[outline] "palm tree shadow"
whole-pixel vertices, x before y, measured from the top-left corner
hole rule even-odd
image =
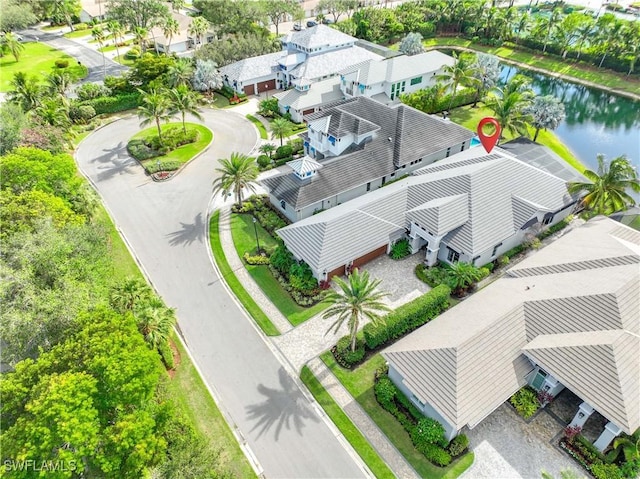
[[[257,390],[266,398],[262,403],[246,406],[248,419],[257,421],[251,431],[258,431],[257,439],[275,426],[274,437],[277,442],[283,428],[290,430],[293,426],[300,436],[306,420],[311,420],[319,423],[319,418],[308,406],[302,393],[282,367],[278,371],[281,390],[275,389],[259,384]]]
[[[205,231],[204,223],[202,219],[202,213],[198,213],[195,218],[192,224],[180,222],[182,228],[166,235],[170,238],[169,243],[172,246],[185,245],[189,245],[196,241],[202,241],[204,237]]]
[[[136,166],[136,162],[128,153],[124,144],[120,143],[118,145],[112,148],[103,150],[103,154],[94,158],[91,162],[95,163],[99,163],[98,169],[100,170],[97,177],[97,181],[104,181],[116,176],[124,174],[131,174],[130,168]]]

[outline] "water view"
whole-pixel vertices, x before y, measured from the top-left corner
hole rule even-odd
[[[636,165],[640,165],[640,103],[627,98],[610,94],[596,89],[574,84],[538,73],[519,69],[511,66],[504,66],[500,77],[504,81],[519,73],[526,75],[532,79],[532,87],[536,93],[546,95],[551,94],[561,99],[565,106],[566,118],[554,132],[589,169],[597,169],[596,155],[601,152],[609,159],[625,154]]]

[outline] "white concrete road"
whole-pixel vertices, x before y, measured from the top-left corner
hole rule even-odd
[[[231,111],[209,110],[204,113],[205,123],[214,133],[214,143],[208,151],[168,182],[153,183],[126,151],[127,139],[139,129],[137,117],[120,120],[97,131],[85,139],[77,150],[76,157],[80,168],[96,186],[117,226],[124,235],[157,290],[169,305],[177,309],[178,321],[188,347],[207,384],[213,387],[234,424],[245,438],[268,478],[357,478],[365,476],[359,461],[338,440],[332,428],[320,418],[313,403],[301,390],[254,325],[221,283],[209,254],[207,236],[207,213],[217,159],[227,157],[234,151],[249,153],[258,141],[255,129],[245,118]]]

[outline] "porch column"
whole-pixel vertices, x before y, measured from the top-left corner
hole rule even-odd
[[[612,422],[608,422],[605,426],[604,430],[598,438],[594,443],[594,446],[601,452],[605,450],[613,440],[616,437],[622,432],[620,428]]]
[[[578,427],[582,428],[590,416],[594,412],[594,408],[584,401],[579,407],[578,411],[569,425],[571,427]]]
[[[428,267],[431,267],[435,265],[437,261],[437,257],[439,248],[439,242],[438,242],[434,245],[435,249],[432,249],[432,245],[430,243],[427,247],[425,258],[426,263]]]

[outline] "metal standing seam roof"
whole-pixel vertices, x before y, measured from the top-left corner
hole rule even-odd
[[[326,47],[343,45],[344,44],[355,43],[357,39],[336,29],[320,24],[314,27],[304,29],[300,31],[293,31],[282,37],[282,42],[309,49]]]
[[[310,173],[319,169],[324,166],[306,155],[305,157],[293,160],[286,163],[287,166],[300,175],[305,175],[306,173]]]
[[[522,270],[564,264],[563,270],[526,277],[504,276],[426,325],[386,349],[382,354],[402,376],[405,384],[421,400],[430,404],[451,424],[458,428],[476,425],[525,383],[525,376],[532,367],[525,354],[629,434],[640,427],[640,286],[640,234],[632,234],[635,242],[623,242],[612,234],[618,224],[600,216],[571,231],[517,265]],[[592,253],[602,249],[600,256],[611,260],[606,262],[593,262]],[[635,257],[635,264],[615,259]],[[582,267],[575,269],[569,265],[579,261]],[[566,258],[566,251],[571,251],[571,258]]]
[[[301,111],[318,106],[344,99],[344,95],[340,88],[340,80],[335,77],[318,82],[312,82],[308,90],[304,91],[300,91],[295,88],[280,92],[272,96],[278,99],[279,104]]]
[[[283,51],[267,54],[249,58],[235,62],[220,68],[220,73],[224,76],[228,76],[231,81],[235,80],[241,82],[275,74],[278,68],[278,60],[284,55]]]
[[[305,61],[290,71],[290,75],[297,78],[303,78],[314,81],[318,80],[325,76],[334,75],[350,65],[368,60],[378,60],[382,57],[374,53],[357,46],[352,46],[324,52],[320,52],[312,55],[308,55]]]

